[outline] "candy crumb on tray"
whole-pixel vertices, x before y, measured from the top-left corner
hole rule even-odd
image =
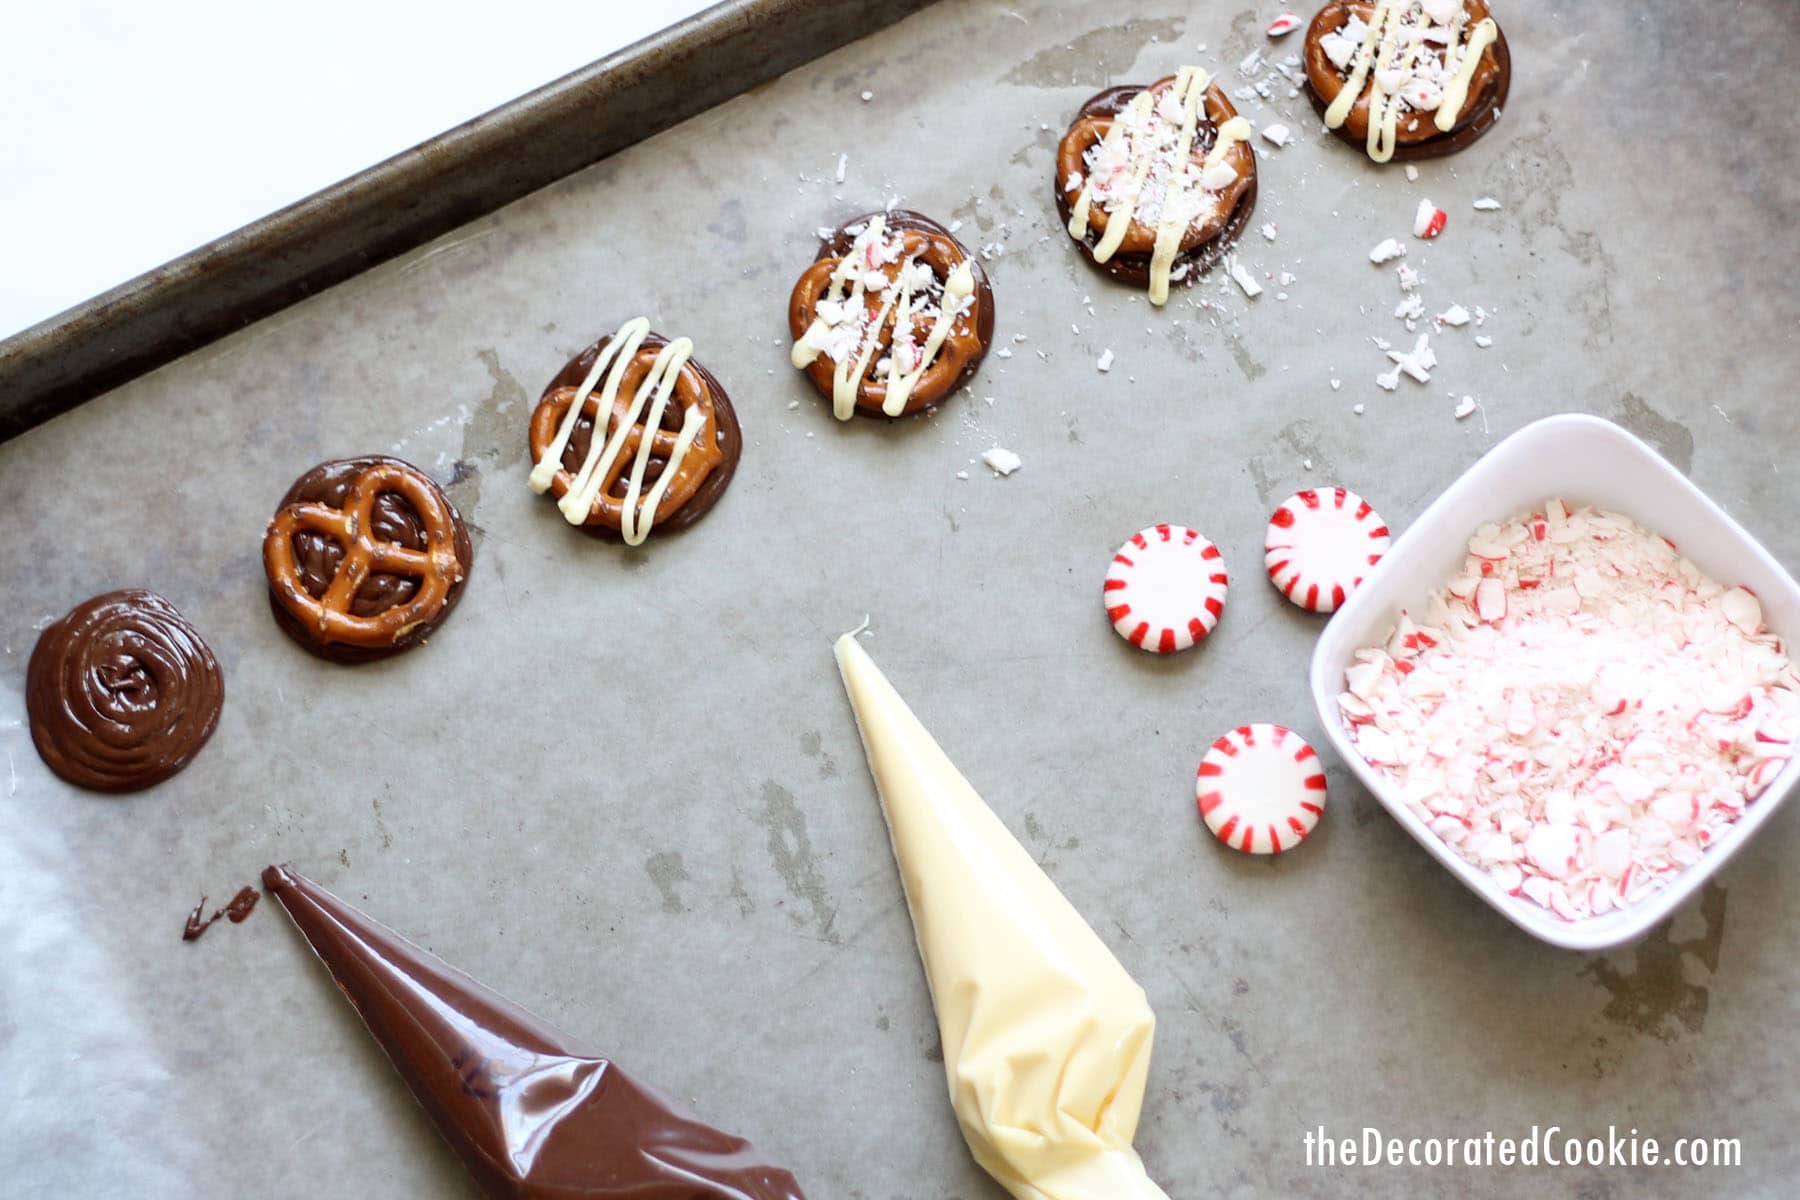
[[[1621,515],[1552,500],[1541,511],[1477,529],[1460,572],[1401,617],[1385,643],[1357,650],[1338,703],[1354,744],[1368,763],[1391,780],[1407,806],[1456,852],[1511,892],[1572,922],[1640,901],[1700,858],[1786,765],[1800,730],[1800,678],[1782,640],[1766,628],[1754,593],[1711,580],[1669,542]]]

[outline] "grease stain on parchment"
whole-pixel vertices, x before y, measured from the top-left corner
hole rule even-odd
[[[481,498],[484,472],[491,468],[505,468],[521,462],[527,452],[524,428],[528,415],[526,390],[500,362],[496,349],[481,349],[477,352],[492,382],[489,394],[477,407],[463,430],[462,445],[445,491],[471,526],[471,533],[478,541],[481,530],[473,522]]]
[[[1511,306],[1520,317],[1520,332],[1528,334],[1536,327],[1538,311],[1555,311],[1577,320],[1585,330],[1584,346],[1594,350],[1613,341],[1612,287],[1616,266],[1594,229],[1577,227],[1563,212],[1564,198],[1582,195],[1571,160],[1556,144],[1549,124],[1540,116],[1536,128],[1515,138],[1483,175],[1483,185],[1490,193],[1508,197],[1502,219],[1512,225],[1521,241],[1554,244],[1551,234],[1560,235],[1561,250],[1582,268],[1582,286],[1558,297],[1556,304],[1525,303]],[[1546,300],[1546,293],[1533,277],[1531,300]]]
[[[772,865],[791,894],[807,903],[820,936],[833,945],[839,944],[840,938],[834,927],[836,912],[811,844],[805,817],[792,792],[770,779],[762,787],[763,809],[753,818],[768,831],[767,847]],[[793,919],[802,925],[805,921],[796,915]]]
[[[1323,450],[1315,430],[1307,420],[1296,420],[1278,433],[1271,451],[1248,459],[1246,464],[1261,504],[1267,508],[1276,498],[1290,493],[1289,481],[1310,476],[1328,480],[1337,477],[1338,473],[1330,458]],[[1312,466],[1309,472],[1304,465],[1309,461]],[[1309,481],[1301,486],[1313,486]]]
[[[660,852],[646,859],[644,865],[647,874],[661,896],[661,908],[665,913],[680,914],[688,911],[676,886],[681,883],[691,882],[680,854],[675,852]]]
[[[1146,46],[1156,41],[1170,41],[1180,37],[1185,27],[1185,20],[1179,17],[1161,20],[1133,19],[1082,34],[1070,41],[1038,52],[1001,77],[1001,82],[1018,86],[1050,88],[1080,85],[1103,87],[1109,84],[1115,73],[1130,67]]]
[[[1613,419],[1621,426],[1648,442],[1684,474],[1690,474],[1695,445],[1694,435],[1685,425],[1657,411],[1636,394],[1626,393],[1617,406]]]
[[[817,731],[806,731],[799,739],[802,752],[806,756],[817,760],[820,778],[832,778],[838,774],[838,765],[834,757],[828,752],[823,750],[822,735]]]
[[[1594,960],[1582,969],[1611,995],[1601,1015],[1635,1032],[1667,1042],[1702,1031],[1709,1007],[1708,983],[1718,968],[1725,920],[1727,892],[1723,886],[1709,882],[1702,891],[1697,914],[1704,926],[1691,937],[1674,940],[1675,926],[1690,916],[1686,912],[1659,927],[1639,944],[1618,955]],[[1622,969],[1613,960],[1630,953],[1634,962],[1629,970]]]

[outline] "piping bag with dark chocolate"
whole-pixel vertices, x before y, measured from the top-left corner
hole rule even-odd
[[[489,1198],[577,1200],[804,1200],[792,1174],[769,1163],[751,1144],[690,1118],[605,1058],[573,1053],[549,1026],[288,868],[270,866],[263,877],[453,1150]]]

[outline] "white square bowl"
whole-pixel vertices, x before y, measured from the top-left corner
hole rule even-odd
[[[1373,795],[1420,844],[1488,904],[1541,941],[1582,952],[1604,949],[1638,938],[1689,898],[1771,818],[1800,777],[1800,757],[1796,757],[1697,862],[1634,906],[1570,923],[1523,899],[1509,895],[1481,869],[1464,860],[1404,804],[1398,789],[1356,751],[1336,703],[1356,649],[1383,641],[1402,609],[1416,605],[1461,568],[1468,540],[1478,526],[1536,509],[1552,497],[1620,512],[1669,539],[1704,572],[1725,585],[1742,584],[1758,595],[1767,623],[1793,649],[1800,629],[1800,587],[1760,544],[1680,473],[1641,441],[1610,422],[1586,415],[1561,415],[1531,424],[1498,444],[1439,496],[1401,537],[1323,629],[1310,664],[1310,684],[1319,717],[1335,749]]]

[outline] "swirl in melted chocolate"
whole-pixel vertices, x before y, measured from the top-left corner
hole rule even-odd
[[[443,1136],[487,1196],[501,1200],[804,1200],[794,1177],[743,1140],[700,1123],[604,1058],[571,1052],[558,1033],[521,1008],[464,975],[287,867],[270,866],[262,876]]]
[[[166,599],[146,590],[121,590],[93,598],[42,631],[27,668],[26,700],[33,740],[46,765],[67,782],[95,791],[119,793],[145,789],[176,774],[193,758],[215,730],[223,702],[222,672],[211,651],[191,625]]]

